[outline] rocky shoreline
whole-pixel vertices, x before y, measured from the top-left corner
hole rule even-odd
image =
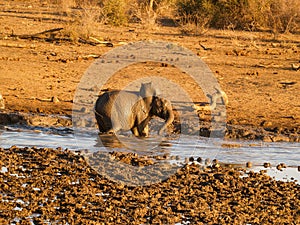
[[[225,138],[236,140],[260,140],[266,142],[300,142],[300,129],[292,129],[277,127],[255,127],[252,125],[250,125],[226,124]],[[29,126],[52,127],[72,127],[72,120],[70,116],[54,115],[26,113],[18,113],[14,112],[2,111],[0,114],[0,126],[7,125],[24,125]],[[209,137],[210,133],[210,122],[205,122],[200,125],[200,129],[190,128],[193,130],[192,135],[198,135],[206,137]],[[180,128],[176,130],[176,125],[168,130],[172,133],[180,133]],[[175,124],[177,123],[175,120]]]
[[[60,148],[55,149],[45,148],[20,148],[13,146],[8,149],[0,148],[1,163],[0,182],[1,199],[0,204],[0,224],[42,224],[47,223],[68,224],[188,224],[300,224],[300,186],[294,182],[276,181],[263,172],[256,173],[249,169],[238,167],[229,167],[219,164],[204,166],[193,163],[186,164],[163,181],[146,186],[128,186],[118,182],[114,182],[98,173],[89,165],[84,157],[71,151]],[[119,153],[111,159],[117,163],[129,155]],[[148,166],[150,164],[136,163],[134,167]],[[139,157],[134,157],[137,162]],[[127,174],[125,169],[122,174]]]

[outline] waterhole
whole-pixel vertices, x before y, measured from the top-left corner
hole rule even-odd
[[[122,152],[127,151],[136,153],[140,155],[163,156],[167,155],[172,163],[183,164],[193,160],[197,162],[200,158],[204,161],[210,162],[215,159],[225,164],[232,165],[245,166],[248,161],[253,165],[249,169],[256,171],[265,170],[272,177],[279,180],[293,181],[300,182],[300,173],[298,170],[300,159],[300,143],[281,142],[279,143],[268,143],[257,141],[227,141],[215,138],[210,138],[200,137],[196,138],[191,136],[181,137],[180,141],[174,136],[165,137],[158,146],[151,148],[139,144],[127,134],[123,134],[123,140],[131,144],[130,150],[121,144],[111,135],[102,136],[100,145],[96,131],[83,130],[75,137],[72,129],[66,128],[23,127],[17,126],[5,126],[0,129],[0,146],[4,148],[8,148],[13,145],[20,147],[32,146],[53,148],[60,147],[71,150],[75,152],[87,150],[92,153],[99,152],[121,151]],[[155,135],[147,139],[147,143],[151,146],[152,142],[156,143]],[[281,163],[283,163],[287,166],[281,170],[275,167]],[[265,167],[266,163],[271,166]]]

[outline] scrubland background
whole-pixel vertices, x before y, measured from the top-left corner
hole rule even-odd
[[[269,31],[274,33],[287,32],[299,32],[300,26],[300,2],[297,0],[49,0],[44,2],[58,5],[62,11],[69,14],[86,21],[94,21],[116,25],[125,25],[131,22],[138,22],[149,26],[157,24],[181,26],[183,31],[199,33],[204,32],[206,28],[229,29],[234,29],[252,31]],[[79,13],[76,9],[85,9]]]
[[[12,1],[0,0],[0,91],[5,101],[7,111],[71,115],[74,95],[82,77],[94,61],[113,48],[132,42],[147,40],[161,40],[175,43],[189,49],[199,56],[209,67],[228,96],[229,102],[226,108],[227,114],[227,124],[258,127],[270,131],[289,136],[287,140],[299,140],[300,128],[300,107],[299,102],[300,80],[300,1],[296,0],[149,0],[18,0]],[[203,93],[187,75],[175,67],[151,63],[138,63],[118,71],[103,88],[121,89],[131,82],[145,76],[159,76],[175,82],[187,91],[194,103],[198,103],[207,101]],[[254,136],[247,131],[244,136]],[[206,115],[198,117],[206,121]]]

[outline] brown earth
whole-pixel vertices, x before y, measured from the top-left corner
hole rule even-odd
[[[125,27],[113,27],[106,25],[94,24],[93,36],[110,42],[116,47],[120,44],[142,40],[163,40],[175,43],[190,49],[205,61],[216,76],[221,87],[228,94],[229,102],[227,109],[227,125],[245,125],[253,127],[260,127],[266,130],[274,132],[294,135],[296,138],[287,140],[298,140],[300,131],[300,108],[299,101],[300,79],[300,71],[292,70],[291,63],[299,64],[300,56],[300,35],[282,34],[274,39],[274,35],[266,33],[220,30],[209,30],[204,34],[199,36],[182,34],[179,27],[165,27],[157,26],[145,29],[141,24],[130,24]],[[70,22],[71,18],[59,12],[58,8],[47,4],[43,5],[35,1],[0,1],[0,91],[4,98],[7,112],[23,112],[71,115],[72,111],[72,102],[76,88],[83,74],[94,61],[94,56],[100,56],[113,48],[101,45],[94,46],[77,40],[70,42]],[[154,75],[164,77],[177,83],[187,91],[195,102],[206,101],[201,90],[197,86],[188,76],[178,69],[173,67],[150,63],[140,63],[125,68],[117,73],[103,88],[122,88],[131,81],[143,76]],[[31,38],[17,35],[31,35],[53,28],[65,28],[56,32],[56,39],[48,33],[37,35]]]
[[[68,150],[43,148],[22,148],[12,147],[8,149],[0,149],[0,194],[0,224],[7,224],[30,224],[43,224],[47,223],[64,224],[185,224],[253,224],[300,224],[300,186],[294,182],[276,181],[262,172],[258,173],[248,170],[223,166],[219,164],[208,166],[192,164],[184,166],[165,180],[146,186],[128,186],[121,183],[116,183],[101,175],[87,164],[82,155],[77,155]],[[116,158],[111,154],[106,154],[112,164],[112,168],[107,166],[107,170],[114,169],[116,163],[126,163],[124,159],[129,159],[134,167],[146,165],[144,159],[138,166],[138,157],[119,153]],[[118,176],[131,176],[124,168]]]

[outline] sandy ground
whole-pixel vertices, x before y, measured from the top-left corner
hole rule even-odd
[[[173,27],[154,27],[150,29],[145,29],[140,25],[130,23],[128,27],[113,27],[102,25],[95,26],[94,31],[95,37],[109,41],[117,47],[120,42],[131,42],[143,40],[163,40],[178,44],[190,49],[207,63],[217,79],[222,89],[227,93],[229,100],[227,108],[227,123],[232,124],[260,126],[269,130],[282,131],[299,134],[300,126],[300,107],[299,102],[300,78],[300,71],[292,70],[291,63],[299,64],[300,42],[300,35],[280,35],[275,41],[272,34],[264,33],[214,30],[210,30],[201,36],[194,36],[182,35],[179,28]],[[82,76],[95,59],[89,55],[100,56],[113,48],[111,47],[90,45],[76,42],[62,41],[47,41],[49,34],[41,35],[34,39],[22,39],[13,35],[33,34],[47,30],[61,27],[66,29],[58,32],[58,37],[66,37],[64,31],[70,29],[68,17],[55,13],[57,9],[47,5],[42,6],[38,4],[0,1],[0,40],[0,90],[5,100],[7,111],[70,115],[72,110],[72,102],[76,88]],[[206,101],[201,90],[197,86],[188,76],[178,69],[173,67],[165,67],[160,64],[149,63],[132,65],[118,72],[105,86],[111,88],[122,88],[131,81],[144,76],[152,75],[164,77],[178,84],[186,90],[194,102]],[[57,98],[59,102],[51,101],[52,97]],[[200,45],[205,46],[209,50],[205,50]]]

